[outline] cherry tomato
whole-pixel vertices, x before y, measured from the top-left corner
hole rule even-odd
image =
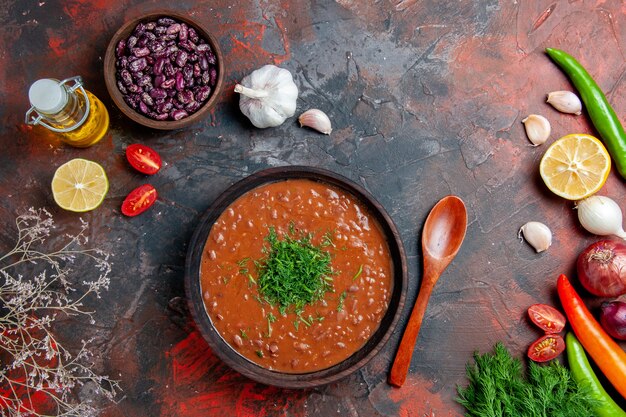
[[[149,175],[153,175],[160,170],[162,163],[161,157],[159,155],[156,151],[149,147],[141,144],[131,144],[126,149],[126,156],[130,164],[137,170],[142,173]]]
[[[153,205],[157,198],[157,191],[151,184],[144,184],[131,191],[125,199],[122,204],[121,210],[124,215],[129,216],[135,216],[144,212],[152,205]]]
[[[565,325],[566,320],[563,314],[553,307],[545,304],[534,304],[528,308],[528,315],[532,322],[546,333],[549,334],[558,333],[562,331]]]
[[[554,359],[564,351],[565,347],[565,342],[561,336],[556,334],[549,334],[543,336],[531,344],[528,350],[528,357],[535,362],[545,362]]]

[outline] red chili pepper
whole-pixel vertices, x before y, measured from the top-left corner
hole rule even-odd
[[[589,311],[565,275],[561,274],[557,282],[557,288],[560,300],[569,322],[575,334],[587,352],[593,359],[596,364],[621,395],[626,399],[626,353],[602,328]]]

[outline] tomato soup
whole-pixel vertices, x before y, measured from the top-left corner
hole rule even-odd
[[[377,222],[354,196],[334,186],[306,179],[290,179],[259,186],[238,198],[221,214],[212,227],[203,251],[200,275],[204,304],[213,324],[224,340],[239,354],[265,368],[288,373],[306,373],[330,367],[346,359],[364,345],[377,329],[387,309],[393,288],[393,266],[386,238]],[[270,246],[270,232],[280,239],[307,236],[311,245],[330,255],[330,272],[326,278],[327,288],[320,298],[299,308],[285,308],[271,302],[258,284]]]

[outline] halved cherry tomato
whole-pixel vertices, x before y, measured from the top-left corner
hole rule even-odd
[[[157,191],[151,184],[145,184],[138,187],[129,193],[122,204],[121,210],[124,215],[129,216],[135,216],[144,212],[152,205],[153,205],[157,198]]]
[[[565,347],[565,343],[562,337],[556,334],[549,334],[543,336],[531,344],[528,350],[528,357],[535,362],[545,362],[554,359],[564,351]]]
[[[553,307],[545,304],[533,304],[528,309],[528,315],[532,322],[548,334],[558,333],[562,331],[565,325],[566,320],[563,314]]]
[[[162,160],[158,153],[153,149],[147,146],[140,144],[131,144],[126,149],[126,156],[128,161],[134,168],[140,172],[148,175],[152,175],[159,171],[162,165]]]

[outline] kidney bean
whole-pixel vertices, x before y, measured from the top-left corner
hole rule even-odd
[[[138,47],[143,47],[148,43],[148,39],[144,36],[140,36],[142,37],[139,37],[137,42],[136,45]]]
[[[122,81],[126,86],[129,86],[134,83],[133,82],[132,76],[130,72],[126,69],[124,69],[120,71],[120,77]]]
[[[166,90],[168,97],[172,98],[173,96],[174,98],[177,92],[175,89],[169,89],[167,90]]]
[[[209,44],[204,43],[200,43],[202,44],[197,45],[196,50],[199,52],[205,52],[210,50],[211,49]]]
[[[142,101],[140,101],[139,104],[139,109],[142,113],[147,114],[148,114],[149,110],[148,106]]]
[[[156,54],[166,50],[166,48],[164,43],[161,41],[156,40],[151,42],[148,46],[148,47],[152,52]]]
[[[185,83],[183,74],[179,71],[175,74],[176,88],[178,91],[182,91],[185,87]]]
[[[168,77],[173,77],[175,74],[176,73],[176,69],[174,67],[171,63],[171,62],[166,61],[163,71],[164,72],[162,73]]]
[[[177,55],[176,59],[176,63],[180,68],[184,67],[187,61],[188,57],[188,53],[185,51],[181,50]]]
[[[154,100],[152,96],[148,93],[145,92],[141,94],[141,98],[142,102],[151,107],[154,106]]]
[[[171,89],[176,84],[176,80],[173,78],[169,78],[162,82],[161,87],[161,88],[166,89]]]
[[[116,60],[116,66],[119,68],[126,68],[128,64],[128,57],[124,56],[123,56]]]
[[[153,74],[157,75],[162,75],[163,73],[164,66],[167,60],[166,58],[162,57],[161,57],[156,60],[152,69]]]
[[[157,39],[156,35],[154,33],[147,31],[146,31],[143,36],[147,39],[147,42],[149,42],[153,41]]]
[[[157,35],[161,35],[166,33],[168,27],[160,25],[155,27],[154,32]]]
[[[180,41],[186,41],[188,37],[188,26],[184,23],[182,23],[180,29],[178,36]]]
[[[209,70],[210,80],[209,84],[213,87],[215,86],[217,78],[217,72],[215,68],[212,68]]]
[[[156,26],[156,22],[152,21],[151,22],[147,22],[145,25],[146,30],[151,31],[153,31],[154,30]]]
[[[137,95],[130,94],[125,96],[124,95],[124,99],[129,106],[134,109],[137,109],[140,101]]]
[[[179,120],[188,116],[188,114],[185,110],[179,109],[175,109],[177,110],[174,110],[170,113],[170,117],[174,120]]]
[[[147,60],[143,57],[129,63],[129,67],[130,71],[137,72],[135,71],[140,71],[146,68],[147,64]]]
[[[205,71],[208,70],[209,66],[208,60],[205,53],[200,55],[199,64],[201,69]]]
[[[200,108],[201,105],[202,104],[196,101],[193,101],[191,102],[185,106],[185,110],[189,113],[191,114],[195,112]]]
[[[206,54],[209,64],[214,65],[216,64],[216,57],[212,50],[208,50]]]
[[[132,93],[139,93],[143,92],[143,89],[139,86],[135,84],[130,84],[132,85],[127,86],[127,90]]]
[[[162,86],[163,81],[165,80],[165,76],[160,74],[154,78],[154,86],[158,88]]]
[[[179,46],[181,47],[189,52],[194,52],[196,49],[196,45],[191,42],[187,40],[185,41],[183,41],[179,42]]]
[[[178,23],[172,23],[167,29],[166,34],[169,35],[175,34],[179,32],[181,27],[182,26]]]
[[[193,68],[191,64],[186,64],[182,69],[182,71],[185,81],[187,81],[193,77]]]
[[[167,97],[167,93],[161,88],[155,88],[151,90],[149,94],[152,98],[157,99],[163,99]]]
[[[152,56],[150,55],[145,57],[147,62],[149,66],[152,66],[154,64],[155,60],[156,59]]]
[[[144,76],[140,78],[137,82],[138,85],[144,87],[151,83],[152,81],[152,79],[150,75],[144,75]]]
[[[198,43],[199,39],[199,37],[196,30],[193,28],[189,28],[188,33],[188,37],[192,42],[197,43]]]
[[[168,113],[172,110],[173,106],[174,105],[170,102],[169,102],[166,101],[161,104],[158,104],[156,107],[156,111],[159,113]]]
[[[199,64],[197,63],[195,63],[193,67],[193,71],[192,73],[193,77],[197,78],[201,76],[202,71]]]
[[[129,50],[133,48],[137,43],[138,39],[137,37],[133,35],[134,36],[130,36],[127,41],[127,45],[126,45]]]
[[[168,56],[170,56],[175,53],[179,51],[179,50],[178,46],[174,45],[169,45],[167,49]]]
[[[146,28],[145,24],[140,22],[135,28],[133,34],[138,37],[144,33],[145,33]]]
[[[172,25],[172,24],[176,23],[174,19],[166,17],[162,17],[158,19],[157,22],[159,25],[168,26]]]
[[[201,86],[203,87],[198,87],[194,90],[195,98],[197,101],[202,102],[206,101],[209,96],[211,92],[211,88],[207,86]]]
[[[198,57],[197,53],[190,53],[188,60],[188,62],[194,63],[198,61],[199,58]]]
[[[146,47],[142,47],[140,48],[133,48],[132,50],[132,54],[137,57],[144,57],[150,54],[150,50]]]
[[[186,90],[178,92],[177,97],[180,102],[184,104],[188,104],[194,101],[194,95],[192,91],[187,89]]]
[[[206,71],[202,74],[201,79],[201,84],[205,85],[209,84],[210,80],[210,76],[208,71]]]
[[[126,41],[127,40],[123,39],[119,41],[116,47],[115,53],[118,58],[124,55],[125,50],[126,46]]]
[[[167,113],[159,113],[161,114],[156,114],[153,118],[157,120],[164,121],[162,120],[167,120],[169,118],[169,114]]]
[[[127,89],[126,88],[123,83],[119,80],[117,82],[117,86],[120,91],[123,95],[127,95],[128,93]]]

